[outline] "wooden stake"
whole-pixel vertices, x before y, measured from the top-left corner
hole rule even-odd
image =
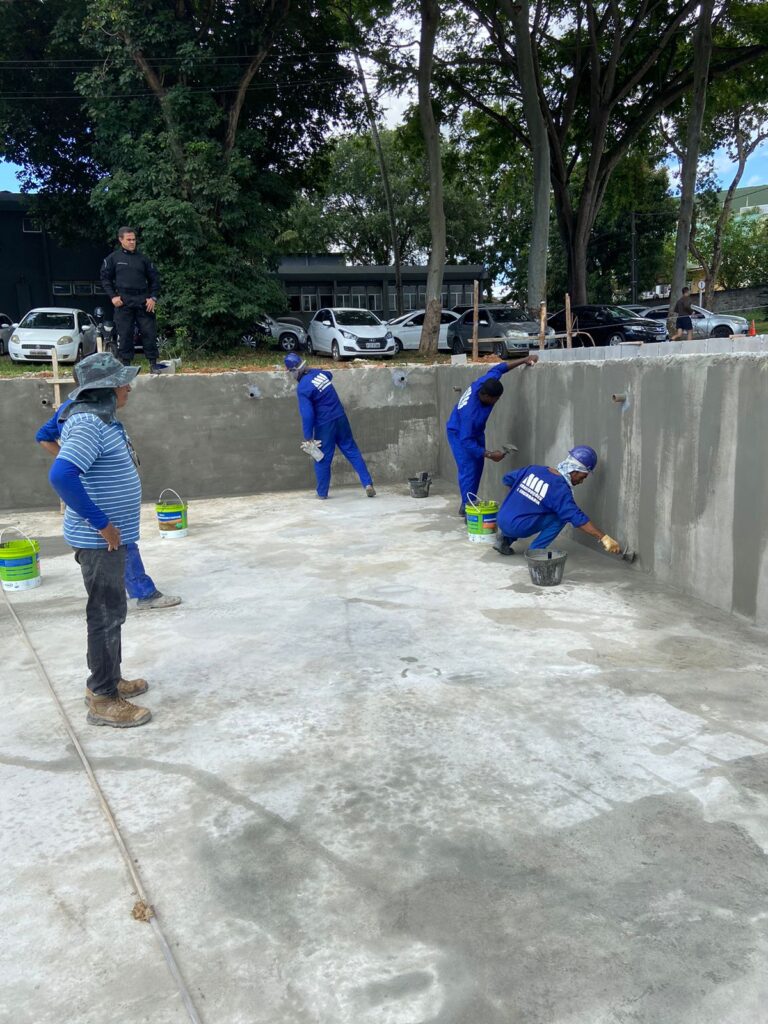
[[[545,344],[545,333],[547,314],[546,300],[542,300],[540,304],[540,320],[539,343],[539,348],[544,350]]]
[[[567,349],[572,349],[573,331],[570,294],[566,293],[565,298],[566,337]]]
[[[473,320],[472,343],[472,360],[477,361],[479,357],[478,323],[479,315],[479,281],[475,279],[473,291]]]

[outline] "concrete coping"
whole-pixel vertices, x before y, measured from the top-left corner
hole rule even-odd
[[[733,336],[726,338],[713,338],[661,343],[628,344],[573,349],[541,350],[536,353],[542,362],[602,361],[619,359],[662,358],[673,356],[712,354],[768,354],[768,335],[752,336]]]

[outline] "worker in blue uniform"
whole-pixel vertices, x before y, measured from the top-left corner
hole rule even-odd
[[[313,448],[317,457],[313,463],[316,477],[318,499],[327,499],[330,485],[332,462],[337,446],[355,470],[368,497],[375,497],[376,493],[370,473],[353,436],[351,427],[343,406],[332,383],[333,375],[327,371],[308,368],[305,361],[297,353],[289,353],[284,360],[286,370],[297,382],[297,394],[304,440],[303,448],[311,453]]]
[[[556,468],[542,465],[529,465],[504,475],[503,482],[510,490],[498,513],[497,520],[498,536],[494,547],[503,555],[513,555],[512,543],[519,538],[537,534],[529,549],[545,549],[550,546],[567,523],[596,538],[607,552],[618,555],[621,551],[619,543],[594,525],[574,500],[572,489],[584,482],[597,465],[597,453],[588,445],[577,445],[569,451],[568,455]]]
[[[489,372],[475,381],[464,391],[447,422],[446,428],[447,438],[458,468],[458,480],[461,497],[459,515],[464,517],[467,494],[477,494],[484,466],[485,458],[498,463],[505,457],[505,451],[487,451],[485,443],[485,427],[494,406],[504,392],[500,378],[508,371],[517,367],[534,365],[539,359],[534,353],[525,357],[500,362],[492,367]]]
[[[161,593],[146,571],[136,542],[126,543],[125,588],[129,598],[136,599],[136,609],[145,610],[173,607],[181,603],[181,597]],[[64,424],[59,418],[72,403],[70,399],[66,399],[54,414],[37,432],[35,440],[56,459],[59,453],[59,441]]]

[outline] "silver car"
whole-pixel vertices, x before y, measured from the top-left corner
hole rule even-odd
[[[502,304],[480,306],[478,310],[478,347],[481,352],[492,352],[500,357],[521,356],[538,347],[539,324],[531,319],[525,310]],[[472,352],[473,310],[469,309],[463,313],[457,321],[448,327],[448,346],[453,353]],[[560,347],[560,341],[556,338],[554,328],[547,326],[545,330],[545,344],[547,348]]]
[[[4,313],[0,313],[0,355],[5,355],[8,351],[8,345],[13,329],[13,323],[10,317]]]
[[[693,304],[692,322],[694,339],[700,339],[712,337],[729,337],[733,335],[748,335],[749,323],[745,318],[728,314],[712,312]],[[660,320],[666,319],[668,315],[668,305],[647,308],[641,315],[651,319]]]

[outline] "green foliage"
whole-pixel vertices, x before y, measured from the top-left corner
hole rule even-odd
[[[266,308],[277,310],[285,302],[273,276],[278,257],[274,242],[280,216],[291,203],[312,155],[323,145],[329,120],[348,117],[347,87],[351,74],[339,63],[342,46],[339,24],[321,0],[168,3],[154,0],[139,5],[125,0],[56,0],[43,6],[23,1],[0,6],[0,33],[10,51],[47,57],[78,56],[76,65],[41,65],[34,88],[55,98],[40,106],[6,97],[0,106],[3,152],[24,164],[27,186],[40,188],[36,213],[60,237],[66,227],[54,215],[62,192],[81,205],[77,223],[93,239],[113,239],[121,223],[136,225],[142,248],[156,261],[164,281],[158,312],[162,321],[184,331],[193,344],[227,344],[240,327]],[[254,54],[264,57],[251,78],[246,77]],[[246,86],[241,110],[235,104],[241,82]],[[62,124],[67,137],[57,138]]]
[[[756,212],[729,216],[723,234],[723,254],[717,283],[725,288],[759,287],[768,283],[768,218]],[[707,254],[711,249],[713,233],[712,221],[705,221],[697,231],[697,242]]]

